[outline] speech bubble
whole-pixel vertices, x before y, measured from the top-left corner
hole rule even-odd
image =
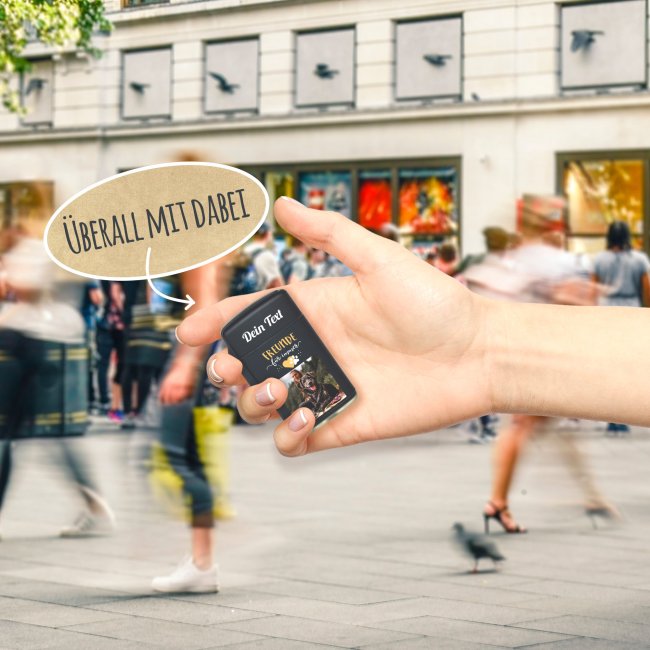
[[[45,249],[54,262],[70,272],[90,278],[110,280],[138,280],[167,276],[192,269],[223,257],[246,242],[262,225],[269,209],[269,197],[263,185],[249,173],[223,164],[202,162],[184,162],[153,165],[139,168],[110,177],[87,187],[62,204],[48,221],[44,236]],[[149,274],[145,269],[145,262],[149,263]]]

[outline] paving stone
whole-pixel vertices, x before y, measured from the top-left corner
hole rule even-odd
[[[105,620],[111,618],[110,614],[79,607],[66,606],[14,598],[0,597],[0,619],[54,628],[81,623]]]
[[[574,638],[559,641],[537,645],[527,646],[527,650],[539,648],[545,650],[549,649],[556,650],[647,650],[649,644],[631,644],[620,642],[606,641],[599,639],[584,637]]]
[[[363,650],[392,650],[393,647],[399,650],[484,650],[494,649],[499,646],[449,639],[427,636],[414,639],[410,639],[391,643],[372,644],[367,646],[362,646]]]
[[[113,620],[74,626],[65,629],[72,631],[93,635],[151,644],[158,647],[192,650],[215,647],[258,639],[259,636],[239,631],[222,628],[191,625],[181,623],[126,616],[119,617],[115,614]]]
[[[391,631],[361,626],[356,626],[288,616],[276,616],[263,619],[258,619],[221,625],[217,627],[293,640],[328,644],[340,647],[358,647],[369,643],[389,642],[412,638],[411,634]]]
[[[565,638],[570,635],[564,635],[514,627],[445,619],[429,616],[422,616],[376,625],[385,629],[398,630],[427,636],[449,638],[460,641],[476,642],[478,640],[483,643],[513,648],[537,643],[548,642]]]
[[[111,612],[120,614],[193,624],[201,626],[224,622],[243,620],[267,616],[269,614],[259,612],[194,602],[186,602],[158,597],[144,597],[140,598],[116,601],[90,606],[95,610],[100,610],[110,617]]]
[[[280,581],[273,583],[268,583],[258,587],[261,593],[273,593],[290,596],[299,596],[314,599],[354,605],[391,601],[408,597],[403,594],[384,591],[354,588],[343,586],[301,581]]]
[[[650,619],[647,625],[570,615],[551,618],[536,621],[528,621],[520,626],[530,629],[561,633],[576,636],[592,637],[614,641],[621,641],[633,643],[650,643]]]
[[[268,638],[255,641],[242,643],[234,645],[221,646],[224,648],[231,648],[239,650],[328,650],[339,649],[341,646],[335,646],[304,642],[285,639],[272,638]]]

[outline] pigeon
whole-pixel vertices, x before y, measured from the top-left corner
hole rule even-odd
[[[322,79],[332,79],[339,71],[330,68],[328,64],[324,63],[318,63],[314,71],[315,75]]]
[[[207,73],[218,82],[219,91],[230,94],[233,94],[236,89],[239,88],[239,84],[233,84],[227,81],[227,79],[222,75],[218,73],[212,72]]]
[[[500,553],[495,544],[482,535],[475,533],[467,532],[462,524],[456,522],[453,527],[455,531],[455,540],[458,544],[464,553],[473,558],[474,562],[472,573],[478,573],[478,562],[483,558],[490,558],[496,566],[497,562],[505,560],[505,557]]]
[[[446,65],[446,61],[452,58],[452,55],[438,54],[424,54],[423,59],[432,65],[437,67],[441,67]]]

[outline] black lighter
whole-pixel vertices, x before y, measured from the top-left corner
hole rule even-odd
[[[357,392],[296,304],[285,290],[280,289],[273,292],[250,305],[223,327],[222,336],[228,347],[229,352],[243,363],[243,375],[250,384],[259,384],[269,377],[277,377],[288,387],[288,398],[284,405],[277,410],[284,419],[299,407],[306,407],[313,411],[318,425],[344,408],[355,398]]]

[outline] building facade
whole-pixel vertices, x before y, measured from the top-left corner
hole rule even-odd
[[[569,248],[586,252],[602,249],[607,222],[620,217],[630,222],[637,246],[650,249],[650,212],[647,195],[650,178],[650,94],[648,90],[648,9],[646,0],[569,1],[537,0],[208,0],[156,2],[108,0],[106,6],[114,31],[95,38],[104,55],[95,61],[72,51],[54,53],[34,44],[29,48],[33,69],[18,81],[28,114],[22,118],[0,111],[0,211],[6,225],[29,201],[24,197],[36,183],[55,206],[93,182],[127,169],[172,160],[182,151],[245,168],[262,179],[272,197],[287,193],[312,206],[338,209],[369,228],[392,220],[410,244],[452,239],[466,252],[482,250],[482,228],[491,225],[515,228],[518,200],[524,195],[566,195]]]

